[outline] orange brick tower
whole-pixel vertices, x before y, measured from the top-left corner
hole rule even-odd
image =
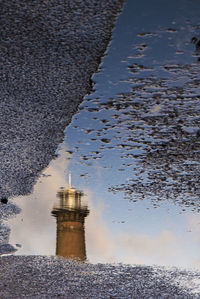
[[[58,205],[55,205],[52,211],[52,215],[56,217],[57,221],[57,232],[56,251],[56,255],[64,257],[78,260],[82,261],[86,260],[85,232],[84,228],[84,224],[85,218],[89,213],[87,206],[82,206],[81,200],[82,192],[75,189],[71,187],[71,176],[69,176],[69,185],[68,189],[61,189],[57,194],[60,200]]]

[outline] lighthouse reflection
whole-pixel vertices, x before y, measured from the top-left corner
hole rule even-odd
[[[59,199],[59,203],[55,204],[52,211],[52,215],[56,218],[57,224],[56,251],[56,255],[66,258],[73,259],[81,261],[85,261],[87,257],[86,256],[85,236],[85,232],[84,225],[85,219],[89,213],[88,207],[86,205],[82,205],[81,198],[84,194],[82,192],[71,187],[71,179],[69,179],[69,188],[62,188],[58,191],[57,196]]]

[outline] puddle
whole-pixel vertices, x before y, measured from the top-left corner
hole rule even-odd
[[[84,260],[94,263],[101,262],[105,263],[122,262],[122,263],[175,266],[199,268],[200,264],[199,248],[200,244],[199,234],[200,228],[200,215],[189,210],[183,212],[180,207],[169,202],[162,202],[159,206],[150,200],[136,201],[125,200],[121,193],[113,194],[107,191],[109,179],[105,172],[96,168],[95,184],[91,181],[84,185],[81,181],[85,181],[83,176],[77,183],[75,173],[72,177],[72,189],[67,182],[68,178],[65,172],[69,173],[70,163],[67,159],[66,149],[63,144],[63,149],[59,151],[59,158],[51,162],[50,166],[46,169],[35,187],[34,192],[30,196],[17,198],[16,201],[22,212],[8,222],[11,228],[10,243],[16,250],[15,255],[56,255]],[[69,188],[79,195],[80,202],[70,201]],[[62,194],[67,191],[64,201]],[[77,191],[75,185],[79,187]]]
[[[191,42],[193,36],[200,40],[200,29],[198,4],[194,1],[158,1],[134,1],[128,0],[114,30],[111,44],[97,74],[93,77],[94,85],[94,92],[85,98],[71,124],[67,127],[65,140],[58,150],[58,158],[52,161],[47,169],[43,173],[35,186],[33,195],[13,199],[23,212],[8,222],[11,230],[9,243],[16,248],[15,254],[24,255],[56,255],[80,259],[95,263],[101,262],[108,263],[118,262],[136,264],[175,266],[200,269],[200,213],[199,163],[200,159],[200,98],[199,53],[197,43]],[[69,174],[72,174],[72,186],[67,184]]]

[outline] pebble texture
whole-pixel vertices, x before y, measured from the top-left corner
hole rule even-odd
[[[50,257],[35,256],[23,257],[9,256],[11,257],[3,257],[0,261],[0,298],[35,298],[65,298],[69,299],[76,298],[100,298],[119,299],[123,298],[140,299],[153,299],[162,298],[175,299],[179,298],[184,299],[200,298],[200,289],[199,287],[200,273],[182,271],[175,269],[167,269],[155,267],[140,266],[106,265],[100,264],[94,265]]]
[[[122,7],[123,0],[81,0],[37,1],[9,0],[4,2],[1,9],[2,47],[2,58],[0,116],[0,198],[26,194],[30,192],[40,171],[45,168],[54,156],[58,144],[62,142],[66,125],[70,123],[72,116],[77,110],[78,105],[86,94],[90,93],[92,86],[91,76],[96,71],[110,38],[113,25],[116,17]]]

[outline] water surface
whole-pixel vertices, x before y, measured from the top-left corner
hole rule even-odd
[[[15,254],[33,254],[56,255],[56,218],[52,216],[53,207],[59,204],[58,193],[61,187],[68,189],[68,174],[72,174],[72,188],[82,191],[81,202],[89,211],[85,216],[83,233],[86,247],[87,261],[94,263],[120,262],[125,263],[187,267],[200,269],[199,249],[200,245],[200,224],[199,207],[200,191],[199,187],[200,135],[200,99],[199,50],[191,40],[194,36],[200,39],[199,6],[197,2],[183,0],[175,1],[134,1],[128,0],[114,30],[112,40],[97,74],[93,76],[94,92],[85,98],[71,124],[66,128],[64,141],[57,150],[58,158],[52,161],[35,186],[33,195],[14,199],[23,211],[9,223],[11,227],[10,242],[17,250]]]

